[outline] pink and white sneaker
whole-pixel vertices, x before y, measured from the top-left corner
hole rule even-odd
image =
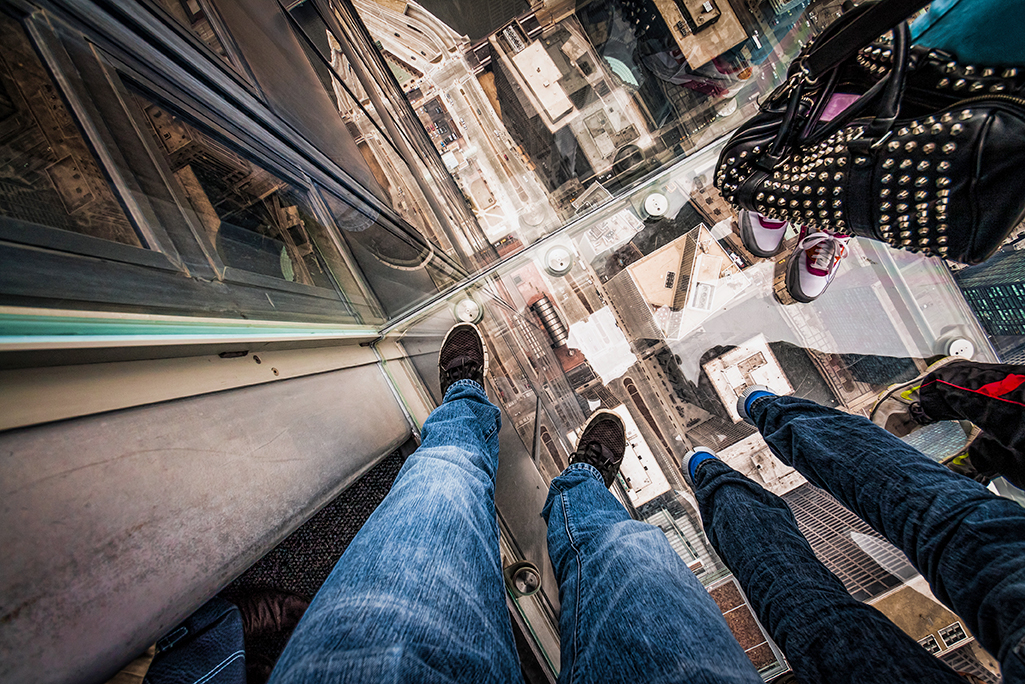
[[[757,257],[768,258],[774,256],[780,251],[789,223],[770,219],[757,212],[742,209],[738,217],[741,239],[746,249]]]
[[[836,235],[823,231],[807,234],[806,229],[802,229],[797,245],[789,258],[785,275],[785,284],[788,291],[795,300],[804,303],[812,302],[824,292],[834,277],[840,262],[847,252],[846,246],[851,236]]]

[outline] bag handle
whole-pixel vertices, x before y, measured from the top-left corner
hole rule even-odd
[[[840,63],[831,67],[828,82],[817,94],[819,100],[812,108],[813,115],[793,139],[793,126],[801,118],[798,113],[803,94],[808,87],[814,88],[818,77],[810,78],[804,63],[791,65],[792,78],[782,88],[789,91],[788,104],[777,135],[755,164],[770,174],[794,145],[814,144],[826,138],[864,111],[869,104],[879,98],[880,103],[863,136],[850,142],[851,146],[864,148],[880,144],[889,136],[889,132],[898,115],[910,56],[910,31],[906,21],[899,19],[894,26],[888,27],[881,32],[893,31],[893,66],[889,72],[840,115],[818,130],[814,130],[818,117],[834,90],[839,72]],[[839,36],[850,35],[848,29],[882,2],[904,2],[908,0],[881,0],[865,10],[863,5],[854,10],[862,10],[860,14],[846,19],[848,23],[833,26],[835,32],[825,31],[826,45]],[[862,46],[854,46],[850,54],[855,54]],[[868,41],[876,40],[878,33]]]
[[[881,79],[841,114],[817,131],[812,131],[823,106],[834,91],[829,86],[821,92],[815,111],[815,118],[810,120],[799,138],[798,145],[815,144],[828,137],[852,120],[858,117],[869,103],[879,97],[879,102],[873,119],[856,145],[865,143],[876,144],[886,137],[899,113],[900,103],[908,70],[910,47],[910,32],[905,22],[900,22],[893,30],[893,65],[888,74]],[[830,86],[834,83],[837,73],[835,69],[830,75]]]
[[[876,0],[871,3],[866,2],[867,8],[840,30],[830,36],[823,36],[822,42],[816,42],[802,60],[801,69],[809,80],[813,82],[826,72],[853,56],[861,49],[908,18],[912,14],[929,4],[929,0]]]

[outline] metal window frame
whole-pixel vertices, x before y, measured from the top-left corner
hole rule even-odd
[[[187,310],[191,299],[213,305],[197,286],[200,280],[219,280],[231,290],[220,306],[196,310],[199,315],[224,312],[232,299],[252,302],[259,298],[239,296],[253,287],[276,291],[292,304],[282,313],[274,302],[264,302],[249,314],[344,322],[363,317],[379,322],[385,321],[381,309],[343,243],[310,175],[287,164],[274,163],[279,157],[231,139],[210,117],[190,123],[253,163],[281,178],[297,192],[306,208],[324,227],[331,245],[317,245],[318,250],[328,247],[336,250],[349,273],[345,277],[358,291],[348,292],[331,268],[335,287],[328,291],[225,267],[203,233],[194,214],[166,169],[161,169],[151,139],[117,140],[107,127],[79,68],[84,60],[72,60],[66,41],[71,39],[92,43],[91,38],[47,11],[37,9],[13,20],[18,21],[39,53],[43,65],[66,100],[69,111],[136,231],[144,249],[43,226],[37,226],[5,217],[0,218],[0,250],[12,264],[27,260],[44,267],[39,273],[59,272],[58,279],[79,295],[82,303],[100,309],[122,306],[130,310],[152,303],[156,311]],[[127,65],[94,44],[91,53],[92,85],[111,89],[95,96],[109,98],[104,107],[119,107],[140,135],[140,123],[125,99],[127,90],[121,79],[126,76],[146,89],[147,82]],[[161,218],[133,177],[133,166],[126,161],[122,145],[133,146],[137,156],[148,156],[150,176],[160,176],[165,192]],[[42,304],[63,298],[53,286],[33,294],[29,269],[15,269],[1,277],[6,294]],[[125,298],[119,302],[108,285],[111,279],[122,280]],[[177,207],[173,230],[167,231],[168,205]],[[152,302],[132,296],[137,289],[156,295]],[[334,187],[333,194],[351,206],[350,194]],[[301,306],[301,300],[331,302],[333,310],[322,305]],[[90,261],[66,259],[71,254],[97,258]],[[158,92],[155,96],[158,106],[175,108],[164,103]],[[51,268],[45,268],[46,254],[53,255]],[[177,299],[159,296],[176,291]]]
[[[957,621],[937,630],[940,639],[947,649],[951,649],[968,641],[972,638],[962,622]],[[943,633],[954,628],[959,629],[962,637],[955,640],[948,640],[947,635]]]

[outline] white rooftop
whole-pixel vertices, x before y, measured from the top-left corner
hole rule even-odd
[[[628,485],[627,493],[633,506],[639,506],[670,490],[670,485],[649,447],[641,435],[633,418],[624,404],[612,409],[623,419],[626,430],[627,448],[620,471]]]
[[[737,399],[747,387],[754,385],[766,385],[781,395],[793,394],[793,388],[771,350],[764,334],[759,334],[726,353],[704,364],[703,368],[721,400],[735,423],[742,420],[736,408]]]
[[[557,120],[574,108],[558,80],[563,76],[539,40],[534,41],[523,50],[512,56],[512,60],[534,95],[552,121]]]

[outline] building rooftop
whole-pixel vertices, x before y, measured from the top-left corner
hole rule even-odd
[[[705,363],[702,367],[708,377],[729,414],[736,423],[742,420],[736,408],[737,399],[747,387],[754,385],[762,385],[770,387],[780,395],[791,395],[794,390],[770,348],[764,335],[759,334],[734,348],[728,352]]]
[[[534,41],[521,51],[512,56],[513,61],[524,80],[550,120],[555,122],[574,109],[573,104],[558,81],[563,77],[541,41]]]
[[[640,506],[669,491],[671,487],[650,448],[641,435],[636,423],[625,404],[612,409],[622,418],[626,427],[627,447],[620,473],[627,485],[627,494],[633,506]]]

